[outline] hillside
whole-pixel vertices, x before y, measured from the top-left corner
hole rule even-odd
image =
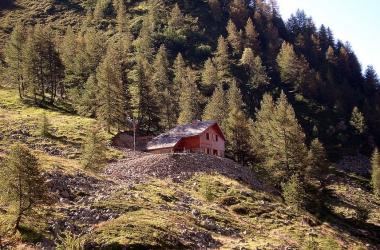
[[[0,0],[0,249],[289,249],[380,249],[380,155],[377,149],[380,145],[380,80],[371,66],[364,71],[350,45],[334,38],[333,31],[324,26],[317,27],[311,17],[299,10],[288,20],[282,20],[275,0],[35,0]],[[226,158],[190,153],[156,155],[111,145],[123,136],[128,137],[125,145],[132,145],[132,123],[137,122],[138,146],[147,140],[180,124],[189,124],[196,120],[212,120],[217,122],[226,138]]]
[[[15,101],[17,93],[4,88],[0,92],[1,97],[2,137],[2,153],[6,152],[9,141],[4,141],[5,137],[14,140],[21,140],[33,147],[41,162],[51,195],[51,205],[38,210],[38,223],[33,220],[27,220],[17,241],[19,246],[50,249],[57,241],[57,237],[68,230],[81,236],[88,249],[95,247],[119,249],[130,248],[168,248],[255,249],[259,248],[274,249],[292,246],[296,248],[305,247],[308,242],[316,241],[322,249],[374,249],[379,246],[380,210],[380,200],[366,193],[368,186],[367,180],[354,175],[347,175],[343,171],[328,180],[329,212],[319,217],[306,213],[295,214],[292,209],[284,205],[281,198],[271,192],[249,171],[230,160],[192,154],[166,155],[154,155],[114,150],[119,159],[109,156],[115,160],[106,166],[103,173],[95,174],[82,169],[70,141],[76,141],[79,146],[86,124],[92,120],[66,114],[61,111],[49,111]],[[36,132],[38,119],[32,116],[46,111],[53,127],[54,136],[49,139],[42,139]],[[356,220],[357,209],[362,206],[366,206],[368,210],[367,224]],[[63,142],[60,133],[64,133],[67,137]]]

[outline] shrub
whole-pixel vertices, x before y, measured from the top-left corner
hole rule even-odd
[[[56,242],[56,249],[59,250],[82,250],[86,247],[85,246],[87,240],[86,237],[82,236],[78,236],[68,231],[66,231],[63,235],[59,236]]]
[[[89,130],[84,143],[82,153],[82,163],[85,169],[98,170],[106,163],[106,153],[107,149],[104,140],[100,126],[95,126]]]
[[[46,113],[43,113],[42,118],[41,116],[40,129],[40,135],[44,137],[46,137],[50,136],[50,133],[51,125],[48,118],[47,117]]]

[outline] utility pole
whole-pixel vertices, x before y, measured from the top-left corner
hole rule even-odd
[[[135,154],[136,150],[136,131],[138,123],[138,120],[134,118],[132,118],[129,116],[127,116],[127,119],[130,124],[132,124],[133,130],[133,151]]]

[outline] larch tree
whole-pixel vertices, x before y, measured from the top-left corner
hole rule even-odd
[[[358,134],[363,134],[366,130],[366,125],[364,116],[357,107],[354,107],[351,115],[350,124],[355,130]]]
[[[12,218],[12,223],[15,230],[18,230],[25,216],[30,215],[35,209],[41,205],[46,204],[47,200],[47,190],[45,185],[45,181],[41,173],[37,157],[25,146],[17,144],[10,147],[10,153],[7,155],[2,163],[2,171],[0,171],[0,201],[7,206],[7,212]]]
[[[229,56],[228,45],[225,39],[221,36],[220,36],[218,40],[218,44],[217,49],[214,55],[214,62],[217,70],[218,82],[220,83],[227,84],[231,82],[231,78],[232,78],[230,70],[231,64],[231,62]]]
[[[167,50],[163,44],[159,49],[154,61],[153,66],[153,72],[152,79],[157,95],[159,105],[160,121],[160,125],[165,131],[172,127],[176,122],[176,117],[173,106],[174,102],[173,97],[173,88],[172,83],[170,79],[170,66],[167,57]]]
[[[315,139],[311,141],[308,157],[307,167],[305,173],[306,181],[307,179],[310,183],[314,180],[318,180],[320,183],[322,188],[324,188],[326,183],[326,179],[329,169],[330,162],[329,161],[327,157],[327,155],[323,145],[318,139]]]
[[[246,115],[244,109],[245,104],[242,99],[242,96],[238,87],[234,82],[230,88],[227,94],[227,101],[228,107],[227,112],[227,117],[224,123],[225,128],[225,132],[227,139],[227,145],[226,145],[228,153],[238,162],[244,164],[251,153],[250,141],[251,135],[251,124]]]
[[[253,134],[254,142],[254,147],[257,156],[261,158],[264,167],[273,174],[273,181],[278,185],[294,174],[302,175],[306,166],[308,152],[305,143],[305,135],[296,118],[295,113],[292,107],[288,102],[284,93],[282,92],[275,105],[272,98],[267,95],[265,95],[261,104],[261,109],[258,111]]]
[[[179,107],[180,107],[180,112],[177,124],[187,124],[193,121],[198,118],[199,108],[199,93],[196,82],[197,82],[197,76],[195,71],[188,67],[187,67],[185,76],[182,87],[182,91],[181,91]]]
[[[218,71],[214,64],[213,60],[210,58],[206,60],[202,73],[202,83],[208,87],[213,87],[217,86],[219,82],[218,75]]]
[[[81,162],[84,168],[96,171],[100,170],[106,163],[107,159],[106,157],[107,147],[106,148],[104,137],[102,133],[101,126],[95,125],[89,129],[86,136],[82,149]]]
[[[240,54],[242,50],[242,39],[241,35],[237,29],[235,24],[234,24],[232,20],[229,20],[228,24],[227,25],[227,32],[228,34],[227,39],[230,45],[233,50],[234,55],[240,55]]]
[[[97,116],[106,126],[109,133],[112,127],[116,126],[118,130],[124,125],[127,105],[126,94],[126,90],[123,85],[121,67],[119,54],[114,44],[110,43],[108,47],[107,52],[103,60],[97,70],[96,76],[99,89],[97,101],[98,105],[97,110]]]
[[[249,76],[249,84],[250,88],[255,89],[256,89],[269,84],[270,83],[270,79],[267,74],[266,72],[266,68],[263,64],[261,58],[258,56],[255,57],[253,50],[250,48],[246,48],[243,53],[240,63],[246,68]]]
[[[223,128],[224,128],[225,121],[227,109],[227,106],[225,92],[222,88],[224,87],[219,84],[215,89],[213,94],[211,98],[209,100],[205,108],[203,113],[202,120],[206,121],[207,120],[212,120],[217,121],[219,125]]]
[[[253,22],[251,18],[249,18],[247,22],[245,27],[244,40],[244,44],[245,48],[251,48],[257,56],[258,55],[260,54],[260,44],[259,35],[254,26]]]
[[[378,149],[376,148],[372,154],[371,161],[372,172],[371,175],[371,182],[373,189],[374,194],[379,197],[380,197],[380,155]]]
[[[17,23],[12,32],[9,39],[6,44],[4,51],[5,61],[7,65],[7,73],[13,85],[18,87],[19,95],[21,99],[24,97],[25,88],[24,79],[23,66],[24,62],[23,51],[23,47],[25,46],[26,38],[26,34],[21,24]]]
[[[159,106],[156,91],[155,93],[155,88],[151,80],[152,71],[151,66],[146,58],[142,57],[138,57],[135,68],[132,72],[133,81],[129,88],[131,95],[132,117],[137,118],[139,122],[139,129],[144,132],[155,132],[159,131]]]
[[[99,92],[99,88],[96,76],[95,74],[92,74],[87,80],[84,86],[84,89],[79,101],[77,108],[78,113],[81,115],[89,117],[95,117],[96,115],[97,107],[98,105],[97,96]]]
[[[309,65],[305,58],[302,56],[297,56],[292,45],[286,42],[284,42],[280,51],[277,57],[277,62],[279,69],[282,82],[295,88],[295,89],[301,89],[306,82],[310,70]]]
[[[117,0],[116,3],[117,3],[115,7],[116,7],[117,13],[116,17],[117,23],[117,30],[119,34],[120,34],[126,31],[127,29],[127,23],[126,8],[123,0]]]

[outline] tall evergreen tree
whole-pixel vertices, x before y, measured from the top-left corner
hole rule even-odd
[[[217,121],[219,125],[223,128],[224,128],[225,120],[227,109],[227,105],[226,100],[225,93],[222,86],[219,84],[215,89],[213,94],[205,108],[203,113],[202,120],[212,120]]]
[[[202,73],[202,83],[206,85],[207,86],[213,87],[217,85],[218,85],[219,81],[218,77],[218,73],[217,69],[214,64],[213,60],[210,58],[206,60]]]
[[[251,88],[255,89],[266,85],[270,83],[270,80],[266,72],[266,68],[263,64],[261,58],[258,56],[255,57],[253,52],[251,48],[246,48],[243,53],[240,63],[245,66],[247,70],[249,77],[249,83]]]
[[[278,54],[277,61],[281,77],[282,82],[289,85],[293,85],[297,89],[302,88],[306,81],[310,72],[309,64],[303,56],[298,57],[296,54],[292,45],[288,43],[284,42],[281,49],[280,53]]]
[[[159,129],[159,112],[157,96],[155,89],[151,80],[151,76],[152,72],[151,66],[146,58],[142,57],[138,57],[135,68],[133,72],[133,81],[129,89],[131,93],[132,116],[138,119],[139,123],[139,129],[143,132],[157,132]]]
[[[227,98],[228,108],[228,113],[227,118],[225,122],[225,132],[227,139],[227,145],[226,145],[228,153],[238,162],[243,164],[246,163],[247,159],[250,155],[251,151],[250,145],[251,129],[251,125],[245,113],[244,108],[244,103],[239,89],[235,83],[233,83],[230,88],[228,92]]]
[[[19,95],[21,99],[23,98],[25,89],[24,82],[24,76],[23,71],[24,61],[23,48],[25,45],[26,39],[26,35],[20,23],[17,23],[13,30],[7,43],[4,50],[5,61],[7,64],[7,74],[10,78],[13,85],[18,87]]]
[[[117,126],[118,130],[124,125],[127,105],[126,96],[126,90],[123,85],[121,67],[119,54],[114,44],[110,43],[108,47],[107,52],[97,71],[96,77],[98,82],[99,90],[97,101],[98,105],[97,112],[97,117],[105,123],[108,132],[110,132],[113,126]]]
[[[178,54],[173,64],[173,71],[174,75],[172,92],[173,102],[173,108],[175,113],[176,121],[179,115],[179,102],[181,90],[181,87],[183,83],[183,79],[185,78],[186,70],[186,64],[183,57],[181,53],[178,53]]]
[[[232,21],[230,19],[227,25],[227,32],[228,34],[227,39],[230,45],[233,50],[233,52],[235,55],[239,55],[241,53],[242,47],[242,39],[241,35],[237,29],[235,25]]]
[[[167,51],[164,45],[162,45],[159,50],[154,61],[153,66],[153,73],[152,80],[156,90],[159,105],[160,113],[160,124],[162,128],[166,130],[172,127],[176,122],[176,117],[174,107],[173,88],[172,83],[169,78],[170,74],[169,70],[170,68],[169,63],[167,57]]]
[[[10,147],[10,153],[6,157],[2,164],[2,171],[0,171],[0,198],[1,204],[7,206],[7,212],[12,218],[12,223],[15,229],[18,230],[24,218],[32,212],[37,207],[46,203],[47,191],[44,183],[44,179],[40,171],[38,160],[27,147],[19,144],[17,144]]]
[[[218,40],[218,44],[217,49],[215,53],[214,60],[213,60],[215,64],[217,70],[218,82],[223,84],[232,82],[231,81],[231,74],[230,70],[231,64],[230,57],[229,59],[228,45],[224,38],[221,35]]]
[[[127,29],[127,23],[126,8],[123,0],[119,0],[115,1],[117,2],[116,6],[117,12],[116,21],[117,19],[117,27],[118,33],[122,33],[126,31]]]
[[[181,95],[180,98],[180,105],[179,103],[180,110],[180,114],[178,120],[178,124],[187,124],[198,118],[199,112],[199,95],[196,83],[197,79],[196,74],[191,68],[187,67],[185,77],[183,82]]]
[[[277,185],[285,180],[294,174],[302,175],[306,166],[307,156],[307,149],[305,145],[305,135],[295,116],[294,110],[288,102],[284,93],[281,94],[275,105],[269,96],[264,96],[263,100],[261,104],[261,108],[257,114],[257,120],[256,120],[253,134],[254,138],[254,148],[257,156],[262,159],[263,166],[269,170],[273,175],[273,180]]]
[[[306,179],[310,181],[317,180],[319,180],[321,184],[321,187],[325,187],[325,183],[329,168],[329,161],[327,157],[326,152],[322,144],[318,139],[314,139],[311,143],[308,158],[308,165],[306,171]]]
[[[92,170],[97,171],[105,165],[106,161],[106,153],[107,149],[104,140],[100,126],[95,125],[88,131],[83,145],[81,159],[84,168]]]
[[[259,35],[256,30],[254,26],[253,22],[251,18],[249,18],[246,24],[245,29],[245,38],[244,42],[245,48],[251,48],[257,56],[258,55],[260,54],[260,44]]]

